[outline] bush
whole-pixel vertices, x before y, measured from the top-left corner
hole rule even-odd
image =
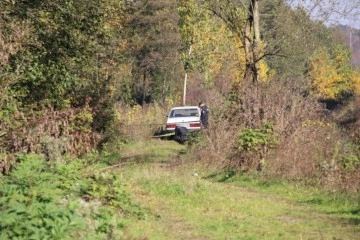
[[[73,200],[64,200],[64,191],[60,187],[60,176],[55,174],[43,159],[35,155],[30,155],[25,157],[21,157],[21,163],[16,170],[6,177],[2,177],[0,185],[2,186],[0,202],[0,239],[70,239],[75,236],[75,229],[82,229],[85,225],[76,213],[77,203]]]
[[[338,127],[331,119],[329,111],[307,92],[305,82],[294,79],[290,80],[274,80],[268,83],[261,83],[257,86],[249,86],[241,91],[235,91],[230,94],[231,98],[219,100],[221,103],[212,108],[211,124],[204,135],[204,141],[200,143],[194,152],[195,158],[214,167],[218,171],[233,171],[244,170],[248,172],[256,172],[261,169],[261,175],[267,179],[275,179],[279,178],[309,183],[321,186],[331,191],[337,191],[356,192],[360,191],[360,151],[357,142],[357,130],[348,134]]]
[[[126,192],[122,182],[119,177],[112,173],[101,172],[95,169],[94,165],[83,159],[72,159],[67,163],[55,162],[49,162],[37,155],[23,155],[18,157],[19,163],[16,169],[9,174],[0,178],[0,239],[120,239],[124,234],[124,226],[122,216],[127,215],[143,219],[147,214],[147,210],[132,202],[130,195]],[[97,155],[94,157],[102,157]]]
[[[18,126],[8,130],[0,140],[0,145],[1,151],[8,155],[14,155],[18,153],[44,154],[48,160],[60,160],[64,155],[69,154],[79,156],[92,150],[101,139],[102,135],[93,131],[91,124],[93,120],[91,109],[69,109],[58,111],[49,110],[43,111],[34,111],[21,115],[22,121],[16,121]],[[5,172],[10,168],[10,165],[15,165],[15,162],[3,161],[2,171]]]
[[[262,153],[262,155],[266,153],[266,148],[270,148],[274,147],[277,143],[278,142],[275,135],[274,134],[272,125],[270,123],[266,123],[260,128],[244,128],[240,133],[238,140],[238,149],[240,152],[245,151],[245,152],[249,152],[253,151]]]
[[[269,150],[273,148],[278,144],[278,140],[273,130],[273,125],[269,123],[265,123],[259,128],[246,128],[242,129],[239,135],[237,143],[237,151],[233,158],[234,163],[231,165],[240,167],[244,170],[251,170],[255,169],[258,170],[262,170],[264,164],[265,158]]]

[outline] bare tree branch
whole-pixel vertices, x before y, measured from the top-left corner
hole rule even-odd
[[[287,3],[291,6],[295,8],[301,8],[305,10],[310,18],[322,21],[328,24],[339,24],[348,23],[360,27],[360,0],[314,0],[310,1],[306,0],[287,0]]]

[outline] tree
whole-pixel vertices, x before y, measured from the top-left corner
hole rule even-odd
[[[106,38],[104,26],[104,6],[106,2],[96,0],[86,1],[57,1],[17,1],[13,4],[9,3],[6,6],[7,10],[4,14],[8,17],[27,26],[30,30],[26,44],[9,58],[8,71],[17,75],[18,79],[11,87],[13,91],[17,92],[19,100],[25,105],[41,105],[43,104],[57,108],[65,107],[70,101],[79,95],[73,91],[87,84],[85,78],[88,73],[84,73],[86,67],[92,65],[96,60],[96,51]]]
[[[266,44],[264,50],[267,54],[266,58],[270,68],[279,76],[283,78],[293,78],[295,77],[300,79],[305,77],[306,69],[306,64],[308,60],[317,49],[321,47],[331,49],[335,47],[336,43],[331,31],[320,22],[310,20],[306,12],[302,9],[293,9],[282,0],[275,1],[265,1],[261,8],[262,20],[261,24],[262,36]]]
[[[311,81],[314,93],[318,98],[328,100],[339,100],[345,93],[357,93],[359,84],[359,73],[352,69],[349,64],[350,58],[350,51],[343,46],[339,45],[330,51],[324,48],[322,48],[315,52],[313,56],[310,60],[309,69],[309,77]]]
[[[157,0],[148,0],[144,1],[134,1],[129,10],[133,15],[127,28],[128,38],[131,39],[129,45],[131,49],[129,53],[134,59],[133,74],[133,86],[135,90],[137,101],[143,105],[147,102],[156,101],[164,101],[171,93],[176,86],[176,81],[179,64],[179,59],[177,55],[177,51],[179,47],[179,34],[177,30],[177,26],[178,16],[175,9],[176,9],[175,1]]]
[[[182,39],[181,55],[184,67],[185,74],[184,75],[183,93],[182,104],[186,106],[186,95],[187,85],[188,71],[192,68],[193,62],[192,64],[191,58],[192,50],[195,38],[196,24],[199,21],[198,14],[196,11],[196,2],[193,0],[178,0],[178,8],[177,8],[179,15],[179,19],[178,26],[179,24],[179,29]]]
[[[260,53],[260,29],[259,6],[259,0],[248,0],[246,5],[243,1],[229,0],[220,2],[218,1],[209,1],[205,6],[216,15],[222,19],[231,30],[240,40],[244,49],[244,53],[246,62],[245,65],[244,78],[245,82],[251,81],[255,83],[259,82],[259,70],[260,72],[259,62],[264,57]]]

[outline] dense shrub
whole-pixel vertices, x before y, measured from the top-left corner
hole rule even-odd
[[[272,149],[278,144],[278,139],[274,132],[272,124],[268,123],[264,123],[260,128],[242,128],[237,140],[237,148],[232,159],[232,167],[240,167],[244,170],[251,170],[255,169],[259,171],[264,167],[264,158],[268,153]]]
[[[26,114],[22,113],[18,113],[20,120],[13,126],[5,126],[6,123],[0,123],[0,127],[4,127],[5,131],[0,141],[1,152],[5,155],[0,160],[2,167],[2,172],[7,172],[11,164],[16,164],[8,160],[14,159],[14,154],[19,153],[30,153],[43,154],[49,160],[58,160],[63,156],[67,154],[80,155],[91,151],[102,137],[102,135],[94,131],[91,126],[93,119],[93,114],[92,110],[88,108],[82,109],[70,109],[59,111],[48,110],[44,111],[34,111]]]
[[[9,175],[0,177],[0,239],[114,239],[120,239],[124,234],[124,226],[122,216],[127,215],[139,218],[145,218],[147,211],[132,202],[130,196],[124,189],[122,181],[114,173],[95,171],[94,163],[97,163],[97,169],[101,166],[97,154],[87,156],[88,160],[74,159],[65,163],[49,162],[37,155],[30,155],[18,156],[19,165]]]
[[[233,92],[228,99],[223,99],[223,102],[215,107],[215,113],[212,111],[211,126],[205,133],[204,142],[193,152],[204,162],[209,163],[218,170],[226,169],[232,171],[261,172],[261,175],[267,178],[279,178],[315,184],[333,191],[345,191],[350,192],[359,191],[360,181],[359,148],[356,142],[356,130],[350,136],[340,128],[332,119],[329,111],[308,93],[304,82],[296,80],[274,80],[273,82],[251,86],[244,91]]]
[[[21,163],[16,170],[9,175],[1,179],[1,188],[0,193],[1,197],[0,206],[0,239],[71,239],[75,234],[74,230],[84,228],[85,224],[76,212],[77,204],[73,199],[66,199],[64,191],[61,187],[61,176],[54,173],[49,165],[42,159],[37,156],[30,155],[21,159]]]

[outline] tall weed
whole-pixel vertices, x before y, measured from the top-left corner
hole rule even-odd
[[[78,156],[86,153],[92,150],[103,136],[93,130],[91,126],[93,119],[93,111],[89,108],[83,109],[70,109],[59,111],[50,110],[40,111],[30,111],[24,115],[24,113],[18,114],[19,119],[11,119],[15,122],[13,127],[6,129],[0,141],[1,152],[8,156],[0,159],[0,164],[2,172],[7,172],[11,165],[16,165],[14,161],[10,162],[9,159],[13,160],[15,155],[18,153],[44,154],[48,160],[60,160],[64,155],[69,154]],[[0,130],[3,126],[3,122],[0,121]]]
[[[26,157],[22,157],[22,162],[15,171],[8,176],[2,178],[1,181],[0,220],[0,239],[70,239],[75,236],[75,230],[80,229],[84,229],[85,225],[76,213],[77,203],[73,200],[64,200],[64,192],[60,187],[60,176],[54,173],[46,162],[38,156],[31,155]]]
[[[97,169],[104,165],[98,160],[72,159],[67,162],[60,162],[46,161],[43,157],[36,155],[23,155],[18,157],[19,162],[16,168],[11,173],[0,178],[0,239],[73,239],[77,238],[86,239],[104,239],[121,238],[124,234],[124,215],[143,219],[147,215],[147,210],[132,202],[129,194],[125,191],[124,184],[116,174],[103,172]],[[101,160],[101,155],[96,157]]]
[[[153,134],[162,130],[165,124],[167,112],[167,106],[161,106],[157,104],[150,104],[142,107],[139,105],[131,106],[117,105],[117,122],[118,126],[122,126],[122,131],[123,135],[120,137],[124,140],[142,140],[147,139],[153,135]],[[111,129],[116,129],[115,125]]]

